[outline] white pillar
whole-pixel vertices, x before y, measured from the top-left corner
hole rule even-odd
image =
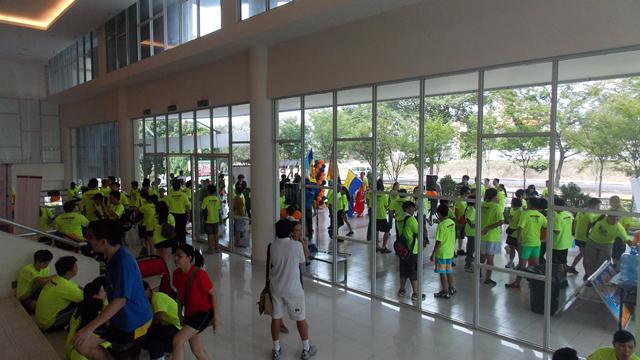
[[[250,132],[251,142],[251,169],[252,189],[251,193],[252,201],[251,221],[252,225],[252,259],[258,262],[265,262],[267,246],[275,236],[274,222],[275,218],[274,193],[275,189],[274,160],[274,143],[273,139],[274,129],[272,117],[272,101],[267,97],[268,63],[268,52],[266,46],[262,45],[250,49],[249,69],[251,96],[251,128]]]
[[[121,189],[127,191],[130,189],[130,183],[133,179],[133,155],[132,120],[127,118],[127,93],[125,88],[119,88],[117,96],[118,98],[118,117],[117,121],[118,127],[118,141],[119,149],[118,153],[119,167],[119,173],[118,175],[121,179]]]

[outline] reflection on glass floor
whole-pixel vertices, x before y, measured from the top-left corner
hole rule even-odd
[[[480,301],[479,324],[483,327],[505,335],[542,345],[544,329],[544,317],[530,311],[529,289],[527,281],[523,281],[521,290],[505,289],[504,284],[513,281],[513,275],[494,272],[492,277],[499,284],[493,288],[480,284]],[[583,353],[594,350],[597,346],[607,346],[616,327],[615,320],[591,288],[583,288],[577,300],[565,311],[551,318],[551,348],[571,346]],[[425,260],[423,264],[423,274],[422,291],[427,295],[422,305],[424,310],[441,314],[469,324],[473,323],[474,275],[463,270],[463,256],[455,260],[454,277],[457,294],[450,300],[435,299],[432,294],[440,290],[439,276],[434,273],[434,265],[427,259],[433,249],[436,226],[428,227],[430,243],[425,250]],[[359,241],[346,241],[338,243],[338,253],[347,254],[348,287],[370,293],[371,250],[366,240],[368,218],[366,214],[362,218],[349,218],[355,234],[351,238]],[[386,254],[376,253],[377,270],[375,278],[377,295],[388,299],[418,306],[410,300],[411,288],[407,282],[407,296],[398,299],[397,294],[399,279],[398,260],[393,252]],[[314,234],[312,241],[322,251],[326,251],[331,243],[328,234],[328,210],[322,208],[313,222]],[[306,268],[308,275],[331,281],[332,265],[313,260]],[[583,265],[579,263],[578,268],[581,274],[568,276],[569,287],[560,292],[560,304],[565,303],[565,297],[575,292],[582,284]],[[507,264],[507,254],[496,255],[496,266],[503,267]],[[343,280],[343,268],[339,264],[336,279]],[[577,254],[577,248],[569,250],[569,263]],[[345,237],[348,230],[346,225],[339,229],[339,234]],[[391,250],[395,235],[393,228],[388,246]],[[382,243],[382,234],[379,234],[379,242]]]

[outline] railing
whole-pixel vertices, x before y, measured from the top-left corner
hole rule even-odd
[[[4,218],[0,218],[0,223],[6,224],[18,228],[31,232],[28,234],[23,234],[23,236],[27,236],[30,234],[41,235],[61,243],[75,247],[84,247],[89,245],[85,242],[79,242],[68,239],[55,235],[35,229],[31,227],[17,223],[13,221]]]

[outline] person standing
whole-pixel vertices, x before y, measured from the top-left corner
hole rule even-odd
[[[181,184],[180,180],[175,180],[172,184],[172,191],[170,191],[167,197],[167,203],[170,212],[175,219],[176,239],[179,245],[186,243],[186,237],[187,233],[186,228],[191,208],[191,203],[188,197],[181,189]]]
[[[105,256],[106,260],[106,290],[109,303],[98,316],[76,332],[73,338],[73,345],[79,353],[91,359],[104,359],[121,358],[128,352],[135,353],[138,344],[145,336],[151,323],[152,317],[151,308],[144,291],[140,271],[133,255],[121,244],[122,234],[122,229],[117,221],[105,219],[89,223],[89,242],[94,251]],[[109,322],[108,332],[100,337],[92,335],[97,328]],[[100,345],[106,340],[112,343],[111,353]]]
[[[217,191],[215,185],[208,185],[206,188],[207,196],[203,198],[201,208],[203,213],[204,231],[207,235],[208,247],[206,254],[212,254],[218,251],[218,229],[222,211],[221,202],[217,195]]]
[[[304,291],[302,287],[300,268],[306,262],[302,244],[290,238],[294,223],[286,219],[281,219],[276,224],[276,238],[269,246],[269,255],[270,287],[273,306],[271,328],[271,332],[273,343],[272,360],[279,360],[282,353],[282,348],[279,341],[281,322],[286,308],[290,319],[296,321],[298,331],[303,343],[303,348],[300,359],[307,360],[317,353],[316,345],[311,345],[309,339],[308,326],[306,319]]]

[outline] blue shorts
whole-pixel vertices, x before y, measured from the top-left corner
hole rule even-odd
[[[453,259],[449,258],[449,259],[436,258],[435,265],[435,272],[441,274],[451,274],[452,272],[452,267]]]

